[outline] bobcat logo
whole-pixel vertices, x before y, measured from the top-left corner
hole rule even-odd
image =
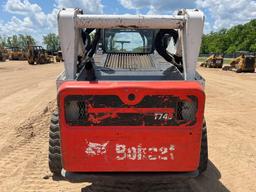
[[[109,142],[104,143],[102,144],[90,142],[87,142],[88,144],[85,150],[85,153],[89,155],[90,156],[97,156],[101,155],[106,154],[107,150],[106,152],[106,148]]]

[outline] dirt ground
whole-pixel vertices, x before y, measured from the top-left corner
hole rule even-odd
[[[149,185],[117,183],[105,185],[85,183],[71,183],[60,178],[53,178],[48,169],[48,162],[47,158],[48,148],[48,131],[50,114],[54,110],[56,94],[55,81],[56,76],[63,70],[63,64],[52,64],[32,66],[23,61],[0,62],[0,160],[0,191],[4,192],[19,191],[55,191],[67,192],[74,191],[119,191],[117,192],[132,191],[161,192],[165,191],[178,192],[176,191],[189,192],[226,192],[230,191],[241,192],[251,192],[256,190],[256,125],[255,121],[256,117],[256,74],[238,74],[231,72],[226,72],[216,69],[209,69],[203,68],[198,70],[206,79],[206,91],[207,95],[206,114],[208,129],[209,151],[209,156],[210,160],[208,170],[201,176],[195,179],[191,179],[184,181],[174,181],[167,185],[159,185],[153,184]]]

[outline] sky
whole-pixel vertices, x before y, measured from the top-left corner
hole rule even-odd
[[[40,45],[42,42],[42,37],[52,32],[57,33],[57,21],[56,16],[59,9],[66,7],[80,8],[84,10],[84,13],[91,14],[174,14],[178,9],[187,8],[197,8],[202,10],[205,14],[206,19],[204,33],[208,33],[212,31],[217,31],[224,28],[229,28],[238,24],[244,24],[252,19],[256,19],[256,0],[0,0],[0,36],[9,36],[15,34],[25,34],[32,35]]]

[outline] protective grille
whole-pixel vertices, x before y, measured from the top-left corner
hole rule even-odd
[[[86,96],[79,95],[75,96],[67,96],[65,99],[65,114],[66,122],[70,125],[99,126],[178,126],[184,124],[193,125],[196,121],[196,116],[198,105],[197,97],[193,96],[187,96],[185,100],[178,97],[172,96],[155,95],[145,96],[138,104],[130,106],[122,102],[122,101],[117,95],[88,95]]]
[[[108,54],[106,59],[104,67],[115,69],[149,69],[153,67],[153,63],[151,58],[150,55],[144,54],[125,54],[121,53],[123,54]]]

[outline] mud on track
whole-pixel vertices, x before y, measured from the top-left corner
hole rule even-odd
[[[66,181],[61,178],[53,178],[48,169],[48,129],[50,116],[56,105],[55,99],[56,95],[55,78],[62,70],[62,64],[54,64],[31,66],[24,62],[16,61],[18,62],[10,62],[0,63],[0,145],[0,192],[15,191],[69,191],[91,191],[126,192],[130,191],[151,192],[187,192],[191,191],[195,192],[206,191],[212,192],[245,191],[255,191],[256,186],[255,182],[256,174],[256,135],[255,126],[256,104],[256,74],[237,74],[230,72],[224,72],[214,69],[199,69],[200,73],[206,78],[207,82],[206,89],[207,97],[206,116],[208,127],[209,151],[210,160],[208,169],[205,174],[195,179],[191,179],[183,181],[174,181],[167,184],[117,183],[110,182],[88,183],[71,183]]]

